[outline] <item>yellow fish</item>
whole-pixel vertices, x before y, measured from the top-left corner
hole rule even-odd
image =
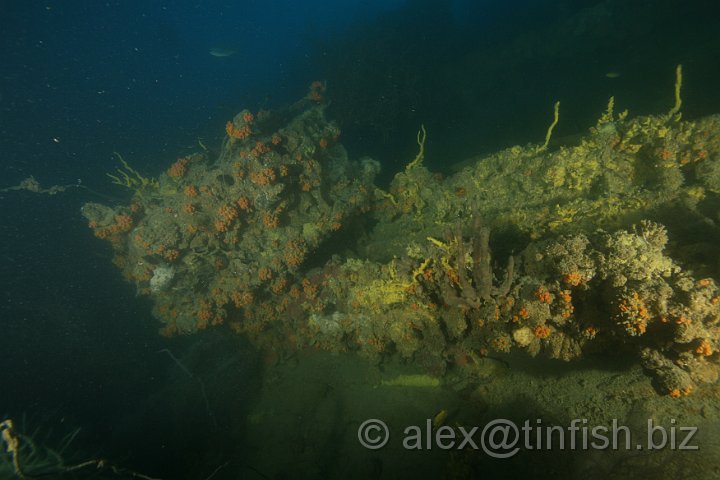
[[[411,375],[399,375],[399,376],[389,380],[382,380],[380,384],[383,386],[418,387],[436,387],[440,386],[440,379],[426,375],[416,374]]]
[[[228,57],[236,54],[238,52],[232,48],[221,47],[218,46],[210,48],[209,54],[214,57]]]
[[[437,428],[443,425],[445,422],[447,418],[447,411],[443,409],[443,410],[439,411],[433,418],[433,428]]]

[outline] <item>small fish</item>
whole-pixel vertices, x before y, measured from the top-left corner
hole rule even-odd
[[[622,75],[618,72],[612,71],[605,74],[605,78],[614,79],[618,78]]]
[[[418,374],[413,375],[401,375],[389,380],[381,380],[381,386],[415,387],[436,387],[440,386],[440,379],[428,375]]]
[[[236,54],[237,50],[231,48],[219,47],[212,47],[209,51],[209,55],[216,57],[228,57]]]
[[[443,409],[443,410],[439,411],[433,418],[433,422],[432,423],[434,428],[438,428],[444,424],[446,420],[448,415],[447,411]]]

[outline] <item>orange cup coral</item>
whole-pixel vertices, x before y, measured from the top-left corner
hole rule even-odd
[[[187,172],[187,167],[190,159],[185,158],[181,158],[171,165],[167,172],[168,175],[173,178],[180,178],[184,176]]]

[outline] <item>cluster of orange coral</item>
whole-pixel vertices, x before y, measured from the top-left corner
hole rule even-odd
[[[97,222],[90,222],[89,227],[93,229],[95,236],[101,239],[107,239],[119,234],[127,232],[133,227],[133,217],[127,214],[120,214],[115,216],[115,223],[106,227],[99,227]]]
[[[673,159],[675,155],[675,152],[667,148],[659,148],[655,151],[657,155],[661,160],[666,161]]]
[[[551,328],[546,325],[542,324],[544,325],[538,325],[534,327],[533,332],[534,336],[540,339],[544,339],[549,337],[551,333]]]
[[[563,282],[568,285],[573,286],[577,286],[584,282],[584,278],[580,273],[576,272],[571,272],[563,276]]]
[[[678,388],[673,389],[668,392],[669,396],[673,398],[679,398],[682,396],[689,396],[692,391],[692,386],[688,386],[682,389]]]
[[[213,226],[217,232],[224,233],[228,231],[230,226],[235,219],[238,218],[238,212],[236,208],[230,204],[226,204],[218,208],[218,214],[221,218],[217,219],[213,222]]]
[[[525,319],[529,317],[529,313],[526,307],[522,306],[516,315],[513,315],[512,320],[515,323],[519,322],[521,318]]]
[[[198,195],[198,191],[196,187],[193,185],[186,185],[183,191],[186,196],[192,198],[196,197]]]
[[[504,352],[509,352],[511,348],[512,344],[508,336],[499,336],[492,339],[490,343],[493,349],[497,351]]]
[[[187,172],[189,160],[188,158],[180,158],[174,163],[170,166],[167,172],[168,175],[173,178],[180,178],[184,176]]]
[[[534,296],[542,303],[551,304],[553,300],[552,295],[545,287],[541,286],[534,292]]]
[[[250,150],[250,155],[256,158],[257,158],[266,153],[270,152],[270,147],[268,147],[265,143],[261,141],[257,141],[254,147]]]
[[[193,214],[196,212],[196,208],[193,204],[189,203],[185,204],[182,207],[183,212],[187,213],[188,214]]]
[[[562,318],[568,318],[572,315],[574,311],[574,307],[572,303],[572,298],[570,290],[562,290],[559,295],[563,303],[563,308],[561,314]]]
[[[598,330],[593,326],[588,326],[583,330],[583,334],[586,338],[590,339],[594,339],[598,332]]]
[[[245,196],[241,196],[236,202],[239,208],[244,211],[249,211],[250,205],[249,199]]]
[[[279,218],[276,212],[263,211],[262,216],[263,224],[270,229],[276,229],[279,225]]]
[[[248,305],[252,303],[254,298],[253,294],[250,292],[233,292],[231,295],[231,299],[237,308],[241,308]]]
[[[249,124],[245,124],[238,128],[231,120],[226,123],[226,132],[229,137],[235,139],[245,139],[252,135],[252,130]]]
[[[258,172],[250,172],[250,180],[255,184],[259,186],[265,186],[269,185],[277,179],[276,174],[273,168],[268,167]]]
[[[225,221],[221,220],[215,220],[213,224],[216,231],[222,233],[224,233],[228,231],[229,223]]]
[[[218,209],[218,213],[228,224],[238,217],[238,213],[236,209],[231,205],[227,204],[222,206]]]
[[[197,321],[196,323],[198,330],[203,330],[207,328],[213,315],[210,302],[203,300],[200,303],[200,307],[197,313]]]
[[[703,339],[700,344],[696,347],[695,352],[700,355],[705,356],[711,356],[714,352],[711,344],[709,340],[707,339]]]
[[[258,272],[258,276],[261,281],[267,281],[271,279],[273,275],[272,270],[266,267],[261,267]]]
[[[301,293],[300,289],[296,286],[292,286],[289,292],[290,297],[297,300],[298,299],[300,298],[301,294]]]
[[[284,276],[280,278],[271,286],[271,291],[277,295],[283,294],[282,293],[287,285],[287,280]]]
[[[626,330],[629,334],[635,336],[645,334],[647,327],[647,323],[650,318],[649,312],[644,302],[639,296],[638,292],[633,292],[629,297],[625,297],[618,307],[620,315],[620,322],[625,326]]]
[[[300,265],[304,260],[306,253],[304,242],[295,240],[290,240],[285,244],[284,253],[284,259],[286,264],[291,267],[296,267]]]
[[[120,214],[115,217],[116,225],[119,232],[125,232],[129,231],[132,227],[133,223],[133,219],[130,215],[124,214]]]
[[[318,285],[314,284],[309,278],[304,278],[302,282],[303,290],[303,294],[310,299],[314,299],[317,295],[318,291]]]
[[[709,287],[714,285],[714,281],[710,278],[705,278],[697,280],[697,285],[701,287]]]

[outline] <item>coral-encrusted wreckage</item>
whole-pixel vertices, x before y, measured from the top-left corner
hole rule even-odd
[[[370,158],[352,162],[338,139],[340,129],[324,118],[323,85],[314,84],[308,97],[282,112],[240,112],[226,127],[227,136],[217,159],[204,152],[177,160],[156,182],[145,179],[127,165],[114,180],[137,190],[130,205],[111,207],[90,203],[82,209],[96,235],[110,241],[116,254],[114,262],[141,293],[151,298],[164,335],[188,334],[214,326],[247,335],[255,344],[280,356],[302,348],[357,352],[377,360],[397,354],[437,375],[476,362],[480,357],[515,350],[569,361],[590,353],[633,353],[654,377],[658,392],[675,396],[688,395],[697,385],[716,381],[720,370],[720,292],[717,285],[720,227],[720,115],[689,122],[679,119],[679,103],[668,115],[633,118],[613,113],[613,102],[581,143],[552,150],[545,146],[518,146],[472,161],[460,173],[444,178],[423,167],[425,133],[418,134],[419,155],[397,175],[386,193],[372,183],[380,166]]]

